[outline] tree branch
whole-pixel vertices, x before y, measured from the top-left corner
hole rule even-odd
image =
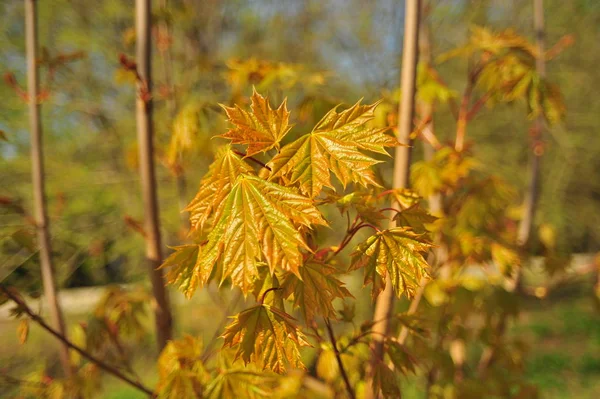
[[[19,308],[23,311],[35,322],[45,330],[65,344],[65,345],[79,353],[83,357],[95,364],[113,376],[125,382],[131,386],[141,391],[154,398],[155,396],[153,391],[142,384],[131,379],[112,366],[97,358],[87,352],[83,349],[77,346],[61,334],[48,325],[42,318],[32,311],[24,301],[4,286],[0,284],[0,291],[19,306]]]
[[[345,384],[346,388],[348,394],[351,399],[355,399],[355,393],[350,382],[346,371],[342,362],[340,353],[337,347],[335,336],[328,318],[325,318],[325,322],[330,339],[340,371]]]

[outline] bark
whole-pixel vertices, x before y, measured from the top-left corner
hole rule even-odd
[[[527,247],[529,243],[531,236],[538,197],[540,189],[540,164],[542,151],[540,151],[544,126],[543,116],[541,115],[536,118],[532,131],[532,147],[529,185],[525,197],[523,216],[519,225],[517,240],[519,245],[523,247]],[[541,78],[545,77],[545,61],[544,57],[545,47],[545,39],[544,16],[543,0],[533,0],[534,12],[534,26],[538,56],[536,60],[536,69]]]
[[[517,238],[517,244],[525,254],[530,243],[534,220],[540,188],[540,172],[542,136],[544,125],[544,120],[542,114],[536,118],[532,131],[532,148],[529,185],[525,197],[523,215],[520,223],[518,227]],[[534,26],[538,56],[536,60],[536,70],[541,77],[545,77],[545,61],[544,57],[545,49],[545,36],[543,0],[533,0],[534,18]],[[496,346],[492,346],[485,349],[480,359],[478,366],[478,371],[481,376],[485,377],[489,368],[496,359],[497,354],[497,350]],[[505,333],[508,325],[508,314],[502,314],[496,328],[498,337],[502,337]],[[522,272],[520,267],[516,272],[514,279],[508,288],[517,292],[521,291],[522,283]]]
[[[153,294],[155,301],[154,307],[158,349],[161,350],[172,336],[172,316],[162,270],[157,269],[162,262],[162,248],[160,232],[159,215],[154,159],[153,136],[153,115],[151,65],[151,0],[136,0],[136,34],[137,50],[136,59],[139,77],[138,84],[138,93],[136,101],[136,115],[140,173],[143,200],[146,238],[146,253]]]
[[[58,301],[54,269],[51,257],[52,252],[46,201],[42,127],[41,118],[41,107],[38,101],[39,83],[39,75],[36,61],[38,52],[37,11],[36,0],[25,0],[25,12],[27,71],[29,121],[31,132],[31,152],[34,214],[39,250],[41,273],[44,292],[48,307],[51,324],[62,336],[66,336],[63,315]],[[66,377],[71,377],[73,373],[69,358],[68,346],[60,343],[58,347],[61,364]]]
[[[401,79],[402,96],[399,107],[398,140],[407,146],[397,147],[395,156],[393,180],[393,188],[408,188],[411,157],[411,149],[412,141],[410,137],[413,126],[415,92],[418,49],[418,28],[419,22],[420,0],[405,0],[405,18],[403,52]],[[394,293],[389,275],[386,279],[386,287],[377,299],[374,316],[375,323],[373,327],[373,342],[367,383],[366,398],[378,398],[378,392],[374,392],[372,384],[373,374],[376,365],[383,360],[384,348],[384,338],[389,332],[389,319],[393,309]],[[393,203],[392,207],[398,209],[398,203]],[[390,220],[390,227],[394,227],[395,223]]]

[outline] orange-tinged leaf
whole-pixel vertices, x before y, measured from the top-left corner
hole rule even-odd
[[[227,197],[219,219],[210,234],[202,256],[197,265],[201,270],[211,270],[217,262],[221,262],[223,269],[222,281],[228,277],[246,293],[253,291],[254,280],[258,275],[258,266],[266,262],[272,273],[277,270],[297,272],[303,261],[300,249],[310,250],[298,230],[299,226],[309,227],[314,224],[327,224],[310,199],[298,194],[294,190],[248,175],[242,175],[236,181]]]
[[[379,186],[372,171],[372,166],[381,162],[364,154],[360,150],[386,154],[385,147],[395,146],[399,144],[395,138],[385,133],[387,128],[366,128],[365,124],[374,118],[374,110],[379,103],[368,105],[360,105],[359,101],[353,106],[339,113],[334,109],[327,113],[315,127],[312,132],[283,147],[278,155],[274,157],[268,165],[271,169],[271,180],[278,177],[283,177],[287,179],[293,184],[297,183],[302,192],[313,198],[319,195],[323,187],[332,187],[331,178],[332,172],[344,186],[352,182],[366,186]]]
[[[281,374],[286,371],[286,365],[295,368],[305,369],[300,357],[299,346],[310,346],[304,335],[294,323],[295,319],[283,311],[265,304],[261,304],[245,310],[233,317],[234,321],[227,326],[223,335],[224,341],[223,348],[237,348],[236,359],[241,358],[245,364],[252,362],[263,369],[267,369]]]
[[[20,344],[24,344],[27,340],[29,333],[29,320],[27,319],[21,319],[17,328],[17,333],[19,341]]]
[[[329,318],[336,318],[336,313],[333,307],[333,300],[337,298],[352,297],[351,293],[346,289],[343,282],[336,278],[334,275],[337,271],[335,267],[326,264],[313,262],[307,262],[299,270],[301,279],[297,276],[290,273],[286,276],[282,283],[285,298],[293,295],[295,308],[301,308],[305,319],[308,325],[314,320],[317,315]]]
[[[195,197],[185,209],[190,213],[190,220],[192,227],[202,233],[210,218],[218,220],[225,204],[225,200],[238,176],[242,174],[253,174],[254,170],[233,151],[230,146],[225,146],[216,153],[215,159],[208,172],[202,180],[200,184],[199,190]]]
[[[428,276],[428,265],[422,255],[432,246],[422,236],[407,228],[398,227],[379,231],[357,247],[356,251],[352,255],[352,269],[365,268],[364,284],[373,283],[372,295],[375,299],[385,286],[385,278],[389,272],[395,292],[398,296],[404,293],[407,297],[412,298],[420,284],[422,278]]]
[[[246,111],[237,106],[233,107],[221,106],[225,110],[230,122],[236,126],[219,137],[230,139],[232,144],[237,144],[248,145],[246,153],[249,156],[274,148],[278,148],[280,140],[288,133],[291,128],[289,124],[289,112],[286,106],[286,99],[276,110],[272,109],[267,99],[259,94],[254,90],[251,100],[251,112]]]

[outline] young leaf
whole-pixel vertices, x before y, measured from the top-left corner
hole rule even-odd
[[[379,161],[358,151],[362,150],[386,154],[385,147],[399,145],[396,139],[389,135],[385,134],[386,128],[364,128],[365,123],[374,118],[374,111],[378,104],[362,105],[358,102],[350,108],[339,113],[334,109],[327,113],[315,127],[312,132],[283,147],[278,155],[274,157],[268,165],[271,169],[270,179],[283,177],[293,183],[298,183],[301,191],[312,198],[317,197],[323,187],[332,187],[331,176],[331,171],[345,187],[350,181],[366,186],[371,185],[379,186],[371,169]]]
[[[203,255],[196,266],[201,270],[211,270],[216,262],[221,261],[223,266],[223,280],[231,275],[233,283],[241,288],[244,293],[252,291],[254,279],[258,276],[257,268],[265,259],[272,273],[277,269],[291,271],[297,274],[303,260],[300,248],[309,249],[298,229],[298,225],[308,227],[312,224],[326,224],[310,199],[297,194],[294,190],[248,175],[239,176],[225,202],[220,218],[208,237],[208,241],[203,250]]]
[[[305,368],[301,360],[299,350],[299,346],[310,346],[304,335],[294,323],[294,318],[279,309],[263,304],[259,304],[240,313],[233,317],[234,321],[227,326],[223,335],[224,341],[223,348],[232,347],[237,347],[236,359],[241,358],[245,364],[252,362],[258,366],[281,374],[286,371],[286,364],[294,368]]]
[[[412,373],[416,373],[416,367],[417,361],[415,357],[407,350],[405,346],[401,344],[394,340],[388,339],[386,343],[387,343],[387,353],[391,360],[394,365],[395,369],[400,371],[405,374]]]
[[[208,374],[200,358],[202,354],[203,347],[200,341],[192,336],[186,335],[183,339],[170,341],[161,353],[158,361],[159,381],[157,388],[158,398],[198,398],[202,397],[203,386],[208,379]]]
[[[412,228],[415,232],[420,234],[428,232],[425,225],[435,222],[438,218],[430,214],[419,206],[415,205],[411,207],[403,210],[396,215],[394,219],[395,219],[398,226],[404,227],[408,227]]]
[[[383,399],[391,398],[390,399],[400,398],[401,394],[400,387],[396,376],[392,370],[383,362],[380,361],[375,367],[372,384],[374,392],[381,392]]]
[[[185,245],[174,247],[175,251],[164,261],[160,268],[167,269],[165,277],[167,283],[175,285],[188,299],[191,298],[198,286],[205,283],[208,279],[211,273],[212,269],[204,269],[196,267],[199,261],[199,255],[201,252],[201,247],[198,245]]]
[[[232,144],[239,144],[248,145],[246,155],[250,156],[260,152],[265,152],[275,147],[278,148],[280,141],[288,132],[292,128],[289,124],[289,113],[286,107],[286,100],[284,100],[277,110],[273,110],[268,102],[268,99],[260,95],[254,90],[251,100],[251,112],[242,110],[239,106],[231,107],[222,106],[226,112],[229,120],[236,126],[219,137],[230,139]]]
[[[395,292],[399,296],[404,292],[409,298],[413,297],[423,277],[428,276],[427,264],[422,254],[432,246],[422,236],[406,228],[397,227],[378,232],[359,245],[352,255],[352,262],[351,269],[365,268],[365,275],[364,284],[373,283],[372,295],[375,299],[385,286],[385,279],[389,272]]]
[[[271,392],[275,386],[274,382],[277,381],[272,376],[264,373],[259,373],[254,371],[239,368],[221,371],[208,385],[205,396],[206,399],[238,399],[242,398],[255,399],[260,399],[272,397]]]
[[[27,319],[21,319],[17,328],[17,334],[19,341],[20,344],[24,344],[27,340],[29,333],[29,320]]]
[[[205,177],[201,181],[199,190],[195,197],[185,209],[190,213],[190,220],[192,227],[202,233],[207,222],[212,216],[214,220],[218,220],[223,209],[225,200],[238,176],[242,174],[254,174],[252,167],[242,160],[240,156],[234,153],[230,146],[224,146],[217,153],[214,161]]]
[[[329,318],[336,318],[336,314],[333,306],[333,300],[337,298],[352,297],[351,293],[346,289],[343,282],[337,279],[333,274],[337,272],[336,268],[327,264],[312,262],[307,262],[299,270],[300,274],[300,278],[294,274],[288,273],[282,284],[285,298],[293,295],[295,308],[300,307],[308,325],[317,315]]]

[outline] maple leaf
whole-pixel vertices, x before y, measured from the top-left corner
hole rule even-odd
[[[395,138],[384,133],[388,128],[365,128],[365,124],[374,118],[374,111],[379,103],[368,105],[360,105],[360,101],[348,109],[338,113],[335,108],[328,112],[314,128],[312,132],[283,147],[280,152],[268,164],[271,170],[270,180],[281,176],[293,184],[298,183],[301,191],[312,198],[317,197],[323,187],[332,187],[331,178],[332,172],[344,186],[352,182],[366,186],[370,185],[379,186],[370,167],[381,162],[364,154],[360,150],[369,151],[383,154],[387,154],[385,147],[400,145]]]
[[[230,122],[236,126],[219,137],[230,139],[232,144],[237,144],[248,145],[246,155],[251,156],[260,152],[265,152],[275,147],[278,148],[280,140],[288,133],[292,126],[289,123],[289,112],[286,107],[286,100],[275,110],[272,109],[267,98],[262,96],[254,90],[251,99],[251,112],[246,111],[237,106],[234,107],[220,106],[225,110]]]
[[[198,265],[202,248],[196,244],[173,247],[175,251],[166,259],[160,267],[162,269],[167,269],[165,277],[168,284],[175,285],[188,299],[191,298],[198,286],[204,284],[209,278],[213,268],[203,269]]]
[[[395,374],[385,363],[380,361],[374,366],[373,380],[372,382],[374,391],[377,392],[381,391],[382,397],[385,399],[389,398],[392,399],[401,397],[401,393],[399,384]]]
[[[276,269],[291,271],[298,274],[298,267],[304,262],[299,248],[311,251],[298,230],[298,226],[309,227],[313,224],[327,225],[310,199],[298,194],[295,190],[271,183],[250,175],[242,175],[237,179],[225,201],[220,217],[210,234],[206,245],[203,249],[203,255],[195,267],[201,270],[211,270],[216,262],[220,261],[223,267],[222,281],[231,275],[233,283],[241,288],[244,293],[252,291],[254,280],[258,275],[258,267],[263,263],[263,256],[272,274]],[[205,283],[208,276],[204,275],[201,284]]]
[[[218,219],[223,209],[225,199],[231,190],[232,185],[241,174],[253,174],[254,170],[238,155],[234,152],[230,146],[225,146],[216,153],[215,160],[211,165],[208,172],[201,181],[199,190],[195,197],[185,209],[190,213],[190,220],[192,227],[202,233],[207,222],[212,216],[215,220]]]
[[[208,399],[237,399],[242,398],[255,399],[259,399],[271,397],[271,391],[275,386],[274,382],[276,381],[272,376],[246,369],[237,368],[222,371],[214,378],[208,386],[204,397]]]
[[[288,314],[276,308],[264,304],[260,304],[245,310],[233,317],[234,321],[226,327],[222,337],[224,341],[223,348],[238,348],[235,357],[236,359],[241,358],[245,364],[252,362],[258,366],[281,374],[286,371],[286,364],[294,368],[306,369],[300,358],[299,347],[304,346],[310,346],[304,335],[294,323],[295,319]]]
[[[433,223],[438,219],[419,206],[420,205],[416,204],[406,209],[404,209],[400,212],[398,212],[394,219],[397,223],[398,226],[408,227],[412,228],[415,232],[420,233],[424,233],[428,231],[425,226],[425,225]]]
[[[202,397],[203,386],[208,380],[209,375],[200,359],[203,347],[201,342],[197,339],[187,334],[183,339],[177,340],[169,341],[161,353],[158,361],[159,381],[157,388],[158,398],[191,398]]]
[[[345,287],[343,282],[337,279],[333,274],[338,271],[335,267],[323,263],[309,262],[303,265],[299,270],[300,278],[290,273],[284,279],[282,285],[284,292],[284,297],[289,297],[293,295],[294,304],[294,308],[301,307],[307,325],[314,320],[317,314],[327,318],[336,318],[336,313],[333,307],[333,300],[336,298],[353,297],[349,291]]]
[[[427,251],[432,246],[422,236],[407,228],[398,227],[379,231],[357,247],[356,251],[352,255],[352,270],[364,267],[365,271],[364,284],[373,283],[372,294],[374,300],[385,287],[385,279],[389,272],[395,292],[399,297],[403,292],[411,299],[414,295],[422,278],[428,275],[426,262],[422,253]]]

